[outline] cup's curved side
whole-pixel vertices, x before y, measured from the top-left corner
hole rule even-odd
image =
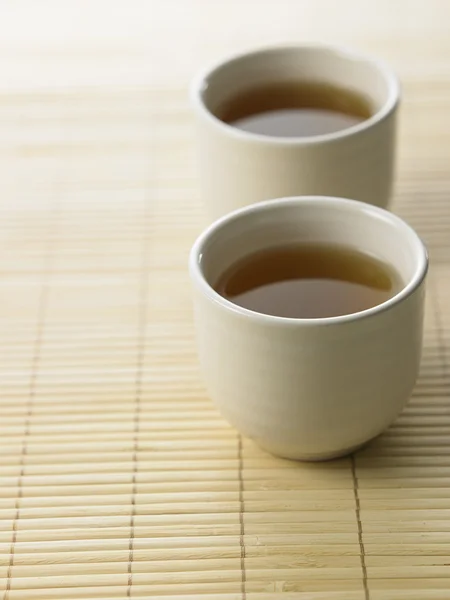
[[[243,137],[236,137],[201,115],[197,116],[198,150],[201,193],[209,218],[214,219],[243,206],[274,198],[301,195],[320,195],[350,198],[384,208],[388,207],[391,198],[395,169],[396,112],[395,108],[384,120],[374,123],[371,127],[353,135],[336,140],[305,144],[263,143]]]
[[[246,319],[207,297],[196,287],[194,304],[200,362],[210,396],[223,414],[237,429],[271,452],[289,458],[311,460],[323,459],[342,454],[368,441],[389,426],[407,402],[418,374],[422,341],[424,294],[425,289],[424,282],[410,294],[398,303],[367,318],[326,326],[278,326],[259,320]]]
[[[222,61],[196,78],[191,87],[191,99],[197,126],[198,158],[202,198],[209,216],[213,219],[246,205],[273,198],[300,195],[327,195],[351,198],[382,207],[389,206],[394,176],[395,159],[396,115],[400,101],[400,87],[397,78],[388,66],[377,59],[341,48],[307,44],[294,46],[270,48],[247,52]],[[280,137],[249,133],[222,121],[218,117],[220,105],[249,87],[269,82],[312,80],[352,90],[370,100],[374,111],[371,117],[352,127],[327,134],[308,137]]]

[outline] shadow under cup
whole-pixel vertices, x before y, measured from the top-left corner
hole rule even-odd
[[[399,218],[381,209],[354,201],[334,198],[308,197],[270,201],[244,208],[221,219],[207,229],[194,244],[190,258],[190,273],[194,288],[194,303],[200,362],[210,396],[227,419],[241,432],[274,454],[294,459],[319,460],[345,454],[379,434],[393,421],[408,400],[418,373],[422,343],[424,284],[427,268],[427,256],[423,244],[413,230]],[[399,293],[382,304],[358,313],[321,319],[292,319],[257,313],[233,304],[213,291],[217,280],[232,264],[251,253],[272,247],[295,243],[319,243],[344,245],[372,255],[391,266],[398,272],[404,284]]]

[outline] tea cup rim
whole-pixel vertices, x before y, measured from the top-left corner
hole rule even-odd
[[[264,46],[232,54],[227,57],[217,60],[198,73],[191,81],[189,92],[192,107],[197,111],[213,125],[228,135],[246,142],[271,145],[284,145],[289,146],[312,145],[337,141],[362,133],[386,119],[397,107],[400,101],[401,93],[400,81],[394,71],[383,59],[339,45],[313,43],[291,44]],[[325,134],[287,137],[267,135],[246,131],[222,121],[210,111],[203,99],[203,93],[207,85],[208,79],[218,70],[228,65],[246,58],[261,55],[293,50],[299,51],[310,50],[338,55],[352,60],[371,64],[383,75],[388,87],[388,97],[381,107],[369,118],[347,128]]]
[[[351,199],[327,196],[294,196],[263,201],[240,208],[221,217],[208,226],[197,238],[190,251],[189,258],[189,272],[192,281],[203,295],[226,310],[232,312],[237,316],[276,326],[302,327],[307,326],[325,326],[343,324],[373,317],[392,308],[402,302],[418,289],[425,279],[429,265],[429,260],[427,250],[421,239],[414,229],[398,216],[391,212],[376,206]],[[363,213],[370,219],[374,218],[383,219],[393,224],[403,236],[410,239],[415,250],[415,258],[416,266],[413,274],[397,293],[387,300],[375,306],[359,312],[330,317],[312,318],[296,318],[271,315],[254,311],[238,305],[220,295],[206,279],[201,265],[204,248],[208,241],[219,231],[245,216],[283,208],[292,204],[305,206],[320,203],[326,217],[328,207],[338,207],[342,211]]]

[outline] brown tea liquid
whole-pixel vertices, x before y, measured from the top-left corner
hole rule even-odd
[[[351,90],[324,83],[293,81],[269,83],[244,91],[232,98],[217,111],[217,116],[223,121],[245,131],[270,136],[292,137],[311,136],[330,133],[351,127],[371,117],[373,112],[371,104],[365,97]]]
[[[215,287],[216,291],[227,299],[238,305],[256,312],[283,317],[296,318],[318,318],[331,317],[360,312],[383,303],[400,291],[402,284],[400,277],[393,268],[370,256],[346,247],[331,245],[306,245],[302,244],[268,249],[248,256],[232,265],[221,277]]]

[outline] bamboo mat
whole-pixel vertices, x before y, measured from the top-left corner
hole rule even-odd
[[[193,335],[190,290],[186,267],[188,249],[205,222],[198,199],[192,148],[193,131],[184,85],[73,89],[69,91],[5,93],[0,94],[0,241],[0,599],[5,600],[157,598],[168,600],[444,600],[450,599],[450,206],[449,135],[450,77],[441,75],[405,79],[398,180],[394,209],[417,229],[429,246],[431,260],[422,373],[408,408],[389,431],[353,457],[325,464],[300,464],[273,458],[242,438],[223,421],[207,397],[198,370]]]

